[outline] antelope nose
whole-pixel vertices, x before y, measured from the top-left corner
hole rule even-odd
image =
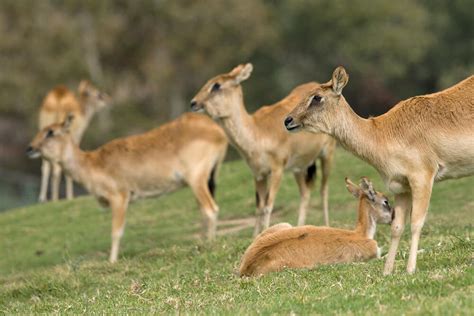
[[[293,122],[293,118],[290,116],[288,116],[284,121],[285,126],[287,127]]]
[[[32,146],[28,146],[26,150],[26,154],[30,154],[33,150],[33,147]]]
[[[196,108],[197,104],[198,103],[194,100],[192,100],[190,104],[192,110],[193,109],[194,110]]]

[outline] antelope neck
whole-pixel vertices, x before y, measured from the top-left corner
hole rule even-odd
[[[334,124],[332,130],[332,134],[341,144],[345,148],[370,164],[379,165],[383,162],[380,145],[378,145],[379,131],[374,123],[373,119],[365,119],[360,117],[352,110],[342,96],[338,104],[339,110],[337,118],[337,124]]]
[[[254,150],[255,150],[256,141],[256,137],[258,134],[258,127],[255,123],[253,118],[246,110],[243,100],[242,93],[236,93],[229,102],[233,102],[231,115],[227,117],[219,119],[231,143],[240,151],[245,154],[248,154]]]
[[[374,219],[370,215],[370,210],[372,207],[366,197],[362,196],[359,200],[358,215],[358,219],[355,231],[359,233],[369,239],[373,239],[375,235],[376,229],[376,223]]]
[[[87,183],[87,179],[91,179],[90,175],[91,171],[87,164],[87,153],[83,151],[70,139],[69,139],[64,149],[61,159],[60,163],[64,169],[75,181],[83,184]]]

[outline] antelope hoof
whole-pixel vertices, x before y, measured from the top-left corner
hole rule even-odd
[[[258,220],[257,218],[257,222],[255,226],[253,234],[253,238],[257,237],[260,233],[260,225],[258,221]]]
[[[204,238],[203,239],[207,242],[213,242],[215,240],[216,232],[214,231],[212,232],[208,232],[204,234]]]
[[[416,271],[416,267],[410,268],[412,267],[408,267],[407,270],[408,274],[414,274]]]
[[[385,267],[383,273],[384,276],[387,276],[392,274],[394,269],[392,268],[394,267]]]

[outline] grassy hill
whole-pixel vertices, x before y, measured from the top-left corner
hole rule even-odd
[[[130,206],[118,264],[112,265],[107,262],[110,240],[110,212],[102,210],[91,197],[12,210],[0,214],[0,313],[109,313],[158,313],[271,314],[278,313],[315,314],[338,313],[373,314],[385,313],[390,314],[473,314],[474,274],[473,268],[474,177],[440,183],[435,186],[429,215],[422,235],[417,274],[408,276],[405,271],[409,242],[409,227],[405,232],[397,258],[395,275],[382,277],[383,259],[365,263],[324,266],[308,270],[290,270],[256,279],[241,279],[233,275],[242,254],[251,241],[251,222],[254,212],[254,192],[252,176],[242,161],[225,163],[220,175],[216,199],[220,205],[221,235],[215,243],[207,244],[198,239],[201,217],[190,189],[157,199],[141,200]],[[347,175],[355,181],[364,174],[373,179],[377,189],[384,189],[375,170],[342,150],[338,150],[330,188],[330,218],[332,226],[351,228],[355,224],[356,202],[346,190],[343,179]],[[298,194],[292,175],[286,174],[279,193],[272,222],[287,221],[294,224],[297,218]],[[319,194],[315,191],[307,223],[318,225],[322,223]],[[390,237],[389,226],[379,227],[376,238],[387,252]]]

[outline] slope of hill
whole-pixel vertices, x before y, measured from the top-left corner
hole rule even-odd
[[[44,312],[93,313],[212,313],[223,314],[288,313],[305,314],[311,313],[418,314],[472,314],[474,285],[472,229],[474,222],[474,177],[440,183],[435,186],[429,215],[422,236],[417,272],[414,276],[404,273],[409,243],[409,225],[405,232],[397,260],[397,272],[392,276],[382,277],[383,259],[370,262],[319,267],[309,270],[290,270],[256,279],[241,279],[233,275],[243,252],[251,240],[254,199],[253,181],[248,169],[242,161],[225,164],[221,171],[217,191],[217,200],[221,209],[219,230],[221,234],[215,243],[207,244],[198,239],[201,218],[192,193],[187,189],[161,198],[138,201],[130,207],[119,262],[114,265],[106,263],[110,242],[110,213],[99,208],[98,204],[90,197],[11,210],[0,214],[0,313],[17,313],[24,314]],[[350,228],[354,223],[357,203],[345,189],[343,177],[348,176],[355,180],[364,175],[373,179],[377,189],[384,189],[375,170],[342,150],[338,150],[330,188],[330,219],[333,226]],[[290,174],[286,174],[279,193],[272,221],[297,222],[298,190]],[[322,225],[319,193],[314,191],[308,219],[309,224]],[[389,226],[379,227],[376,238],[386,253],[390,237]]]

